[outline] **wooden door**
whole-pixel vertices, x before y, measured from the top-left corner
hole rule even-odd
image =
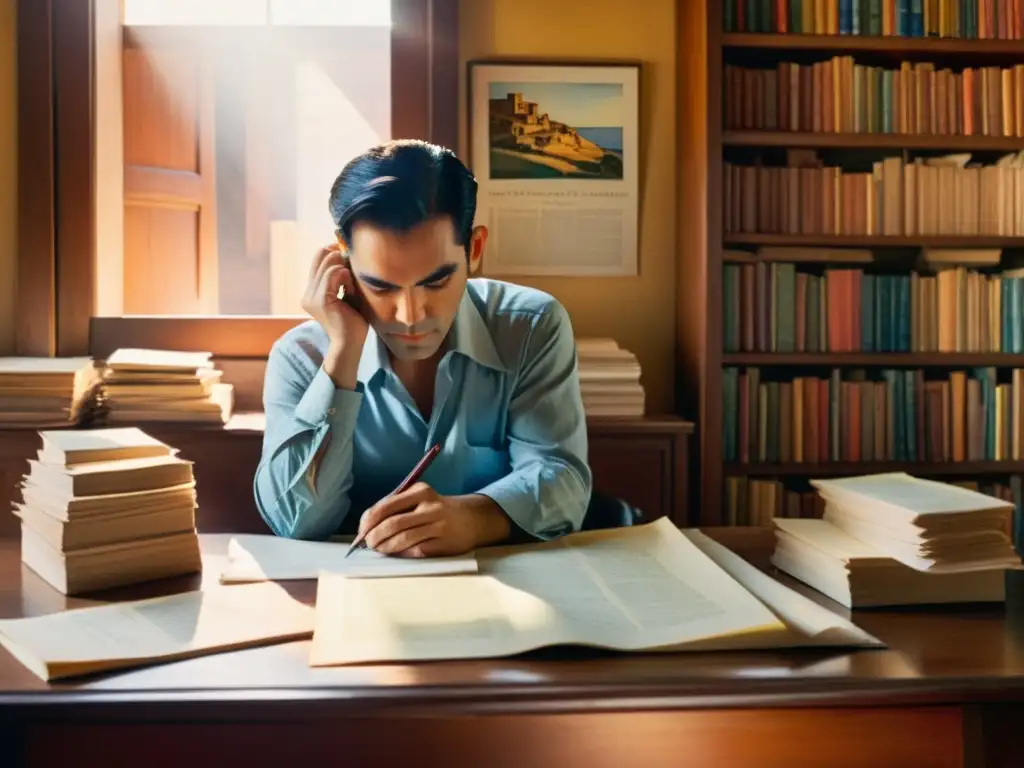
[[[215,84],[204,62],[209,59],[196,46],[177,41],[151,40],[147,30],[144,46],[131,30],[124,30],[123,107],[125,174],[124,314],[216,314],[218,310],[216,197],[214,151]]]

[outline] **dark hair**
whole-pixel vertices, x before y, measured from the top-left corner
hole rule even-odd
[[[477,183],[473,175],[451,150],[419,140],[395,140],[373,147],[346,164],[336,179],[330,191],[329,209],[338,233],[346,245],[350,247],[351,226],[358,221],[365,221],[390,230],[406,231],[438,215],[449,215],[454,225],[458,244],[468,251],[476,208]]]

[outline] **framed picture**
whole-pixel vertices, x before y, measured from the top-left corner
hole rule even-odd
[[[470,164],[479,184],[477,222],[490,230],[483,271],[497,275],[636,276],[638,269],[639,64],[552,64],[470,61],[468,77]]]

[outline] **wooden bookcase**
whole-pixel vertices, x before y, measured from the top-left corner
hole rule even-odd
[[[1024,473],[1024,461],[908,462],[891,461],[764,464],[725,462],[723,371],[728,367],[757,366],[781,376],[798,367],[923,368],[1024,367],[1024,355],[996,353],[725,352],[723,340],[723,270],[729,249],[754,252],[762,246],[805,246],[829,248],[908,249],[928,247],[1002,248],[1013,253],[1024,250],[1024,237],[923,235],[917,236],[726,233],[724,225],[725,165],[735,151],[809,149],[869,154],[884,151],[947,153],[964,152],[1005,153],[1024,149],[1024,139],[1016,137],[878,133],[832,133],[725,129],[725,66],[729,64],[767,68],[786,61],[810,63],[848,54],[871,65],[898,69],[901,61],[928,61],[958,71],[961,67],[1012,66],[1021,62],[1024,40],[724,32],[724,4],[734,0],[680,0],[678,5],[679,245],[679,299],[677,305],[677,371],[679,412],[696,420],[698,433],[691,452],[697,497],[691,501],[703,525],[726,524],[724,480],[729,476],[768,477],[782,480],[899,470],[948,479],[979,479]]]

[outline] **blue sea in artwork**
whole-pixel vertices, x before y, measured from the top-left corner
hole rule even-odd
[[[613,151],[621,153],[623,149],[623,129],[619,127],[574,127],[577,133],[586,139],[593,142],[605,150]]]

